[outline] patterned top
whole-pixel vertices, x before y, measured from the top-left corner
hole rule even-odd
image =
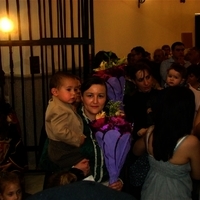
[[[96,140],[95,141],[95,136],[91,129],[89,125],[90,121],[85,114],[82,107],[79,111],[79,115],[80,115],[83,121],[84,126],[84,130],[83,132],[86,137],[84,144],[80,147],[82,155],[89,159],[90,161],[90,167],[92,175],[93,175],[96,182],[102,182],[108,180],[108,173],[105,164],[102,151],[99,146]]]

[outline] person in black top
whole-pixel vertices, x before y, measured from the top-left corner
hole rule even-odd
[[[153,117],[152,106],[154,102],[159,91],[152,88],[153,84],[153,79],[151,73],[151,68],[145,63],[140,61],[134,64],[129,70],[129,74],[130,80],[134,83],[136,88],[134,94],[130,94],[126,93],[123,100],[124,106],[124,110],[127,121],[134,124],[132,133],[133,141],[132,146],[134,146],[135,141],[145,134],[149,126],[151,126],[154,122]],[[144,156],[138,157],[134,156],[131,151],[127,158],[127,162],[129,166],[129,177],[130,183],[129,187],[128,192],[138,199],[140,199],[140,194],[143,183],[147,173],[148,173],[149,167],[148,159],[146,153]]]

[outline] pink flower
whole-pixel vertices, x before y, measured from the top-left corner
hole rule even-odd
[[[126,122],[124,118],[120,116],[116,116],[112,117],[107,117],[98,119],[91,122],[91,127],[97,131],[101,131],[105,133],[106,132],[110,130],[117,130],[122,134],[124,134],[128,132],[131,132],[131,124],[127,122]]]
[[[125,125],[126,122],[125,122],[124,118],[123,118],[119,116],[115,117],[111,117],[110,120],[113,124],[113,125],[117,126],[121,126]]]
[[[95,129],[99,129],[103,126],[105,125],[105,118],[101,118],[96,120],[95,120],[91,122],[91,126]]]

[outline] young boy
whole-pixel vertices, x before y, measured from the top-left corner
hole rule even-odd
[[[52,99],[50,99],[46,112],[45,119],[45,126],[47,134],[49,139],[48,152],[49,158],[62,169],[68,170],[73,167],[80,169],[84,172],[85,176],[89,171],[89,160],[85,159],[81,154],[78,148],[84,143],[85,137],[83,133],[83,125],[82,120],[75,110],[73,104],[76,100],[76,97],[79,85],[77,79],[74,75],[68,74],[64,72],[56,72],[52,77],[50,81],[50,88],[52,96]]]
[[[185,80],[186,72],[186,68],[183,66],[177,63],[173,63],[170,67],[167,72],[166,84],[168,84],[165,86],[174,86],[183,85]]]
[[[166,82],[167,86],[184,86],[185,80],[186,75],[187,71],[187,69],[183,66],[177,63],[173,63],[168,70],[168,72]],[[189,87],[189,89],[193,91],[195,98],[195,116],[200,106],[200,92],[195,89],[189,84],[187,85],[185,85],[185,86]]]
[[[167,75],[166,82],[164,86],[164,88],[169,87],[180,86],[184,86],[185,79],[186,73],[186,68],[178,63],[173,63],[167,71]],[[155,105],[155,99],[152,99],[147,102],[147,115],[148,125],[150,126],[154,124],[154,118],[152,110],[152,106]]]

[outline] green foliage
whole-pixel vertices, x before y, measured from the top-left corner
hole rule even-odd
[[[108,115],[111,116],[115,116],[117,111],[121,110],[122,104],[122,102],[120,101],[115,101],[111,100],[107,103],[106,108],[108,108]]]
[[[103,61],[104,66],[105,64],[105,69],[110,68],[124,64],[126,62],[126,58],[118,59],[120,58],[113,59],[112,56],[113,52],[111,50],[109,53],[105,53],[105,55],[108,59],[108,61],[107,62]]]

